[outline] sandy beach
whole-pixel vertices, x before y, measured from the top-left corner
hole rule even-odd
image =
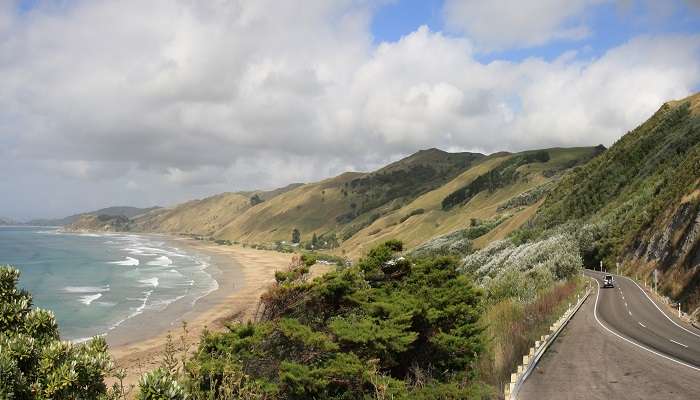
[[[237,246],[222,246],[211,243],[182,238],[172,238],[174,242],[184,250],[210,256],[212,276],[218,281],[218,289],[198,300],[194,306],[178,304],[171,305],[156,318],[144,314],[143,318],[135,318],[106,335],[116,367],[126,369],[127,375],[124,384],[136,384],[141,374],[158,367],[169,331],[178,344],[182,333],[182,321],[187,321],[188,328],[187,342],[194,348],[204,328],[211,330],[219,330],[224,328],[224,322],[232,320],[245,321],[253,317],[260,296],[270,284],[274,283],[274,271],[286,268],[290,263],[293,255],[270,251],[259,250]],[[324,265],[317,265],[312,268],[313,276],[326,271],[330,268]]]

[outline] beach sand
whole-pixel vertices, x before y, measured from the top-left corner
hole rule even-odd
[[[175,343],[179,345],[182,334],[182,321],[187,321],[188,329],[187,342],[194,350],[202,332],[206,328],[213,331],[223,329],[225,322],[230,320],[247,321],[254,316],[260,296],[274,281],[274,272],[288,267],[293,255],[271,251],[258,250],[239,246],[222,246],[207,242],[181,238],[173,238],[174,243],[184,250],[210,256],[212,276],[218,281],[218,289],[198,300],[194,306],[174,303],[156,317],[144,313],[140,318],[134,318],[108,334],[107,338],[116,368],[125,368],[127,375],[123,381],[125,385],[136,384],[143,373],[158,367],[162,359],[162,353],[170,331]],[[317,276],[331,269],[328,265],[317,265],[311,268],[312,276]],[[107,381],[110,385],[116,381],[112,378]]]

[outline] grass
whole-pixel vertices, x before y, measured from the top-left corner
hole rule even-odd
[[[481,378],[487,383],[497,388],[501,388],[510,381],[510,375],[521,362],[522,358],[542,335],[548,334],[550,325],[559,318],[567,308],[569,304],[576,302],[577,294],[581,294],[586,282],[580,278],[575,280],[559,283],[540,294],[534,302],[527,304],[522,304],[514,300],[504,300],[490,306],[483,318],[486,327],[486,335],[490,340],[487,346],[487,351],[480,361],[479,370]]]

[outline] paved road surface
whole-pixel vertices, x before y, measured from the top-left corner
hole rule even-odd
[[[700,399],[700,335],[700,331],[684,324],[676,318],[663,314],[632,281],[617,277],[615,289],[603,289],[593,293],[543,357],[523,386],[519,398],[524,400],[547,399]],[[599,280],[602,275],[588,271],[589,275]],[[638,346],[646,347],[658,354],[644,350]],[[594,315],[598,299],[597,319]],[[680,327],[674,324],[669,318],[673,319]]]

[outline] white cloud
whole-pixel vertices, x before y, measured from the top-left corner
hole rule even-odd
[[[578,40],[590,35],[590,31],[581,17],[586,7],[609,0],[529,0],[525,1],[517,0],[446,0],[443,12],[447,26],[456,31],[466,33],[476,41],[481,48],[489,50],[501,50],[507,48],[536,46],[558,39]]]
[[[475,59],[471,40],[436,33],[423,26],[398,41],[373,47],[369,27],[373,7],[364,1],[306,1],[303,8],[287,2],[261,1],[81,1],[50,10],[39,8],[24,16],[10,15],[6,33],[0,36],[0,169],[20,171],[14,176],[0,177],[0,210],[9,215],[27,213],[41,203],[24,201],[29,197],[54,197],[53,211],[72,207],[71,212],[97,204],[166,204],[221,191],[268,187],[318,179],[350,169],[367,169],[422,148],[516,150],[556,145],[607,145],[650,115],[665,100],[685,96],[700,83],[699,36],[639,37],[591,60],[571,51],[551,62],[538,59],[484,64]]]

